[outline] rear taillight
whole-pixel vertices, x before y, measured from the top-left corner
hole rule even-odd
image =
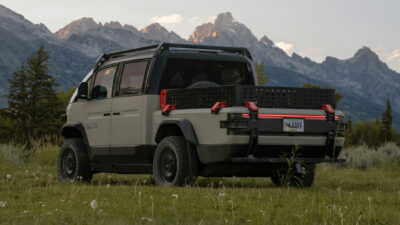
[[[167,104],[166,105],[167,99],[166,100],[167,95],[167,91],[168,90],[165,89],[161,90],[160,95],[160,109],[164,109]]]

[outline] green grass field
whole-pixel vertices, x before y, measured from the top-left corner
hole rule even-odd
[[[156,187],[151,183],[150,176],[103,174],[95,174],[92,184],[61,184],[57,182],[55,170],[55,160],[57,153],[57,147],[42,147],[25,163],[18,157],[17,150],[10,146],[0,146],[0,224],[183,224],[336,224],[384,224],[400,224],[400,168],[392,166],[380,166],[363,170],[346,168],[330,165],[320,165],[317,170],[316,180],[312,188],[283,188],[275,187],[268,178],[199,178],[197,186],[176,188]]]

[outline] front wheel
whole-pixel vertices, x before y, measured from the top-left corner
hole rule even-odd
[[[153,174],[154,180],[156,185],[163,186],[182,186],[186,184],[192,184],[195,180],[197,173],[198,163],[195,151],[188,144],[183,137],[177,136],[170,136],[164,138],[158,145],[154,156],[153,165]]]
[[[84,144],[82,139],[76,138],[71,139],[66,139],[61,147],[58,159],[58,167],[57,167],[59,179],[63,182],[70,181],[82,181],[88,183],[91,181],[93,174],[91,170],[85,144]]]

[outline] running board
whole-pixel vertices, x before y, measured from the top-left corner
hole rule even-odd
[[[290,160],[294,160],[295,162],[306,163],[345,163],[346,161],[345,159],[341,159],[321,158],[297,158],[293,159],[287,158],[261,158],[247,157],[244,157],[240,158],[232,158],[232,162],[235,163],[286,163],[290,161]]]

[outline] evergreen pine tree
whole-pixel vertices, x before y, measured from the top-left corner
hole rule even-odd
[[[13,122],[13,135],[17,142],[27,145],[30,138],[32,134],[30,130],[27,125],[29,124],[31,119],[32,119],[28,109],[29,105],[28,96],[29,88],[27,84],[27,80],[28,76],[24,63],[21,63],[20,69],[12,74],[14,75],[9,80],[9,91],[7,96],[8,98],[8,106],[7,115]]]
[[[381,133],[381,137],[383,142],[389,142],[393,140],[392,128],[392,124],[393,120],[391,106],[390,100],[387,100],[386,105],[386,110],[383,112],[382,117]]]
[[[10,88],[8,96],[9,100],[9,111],[11,119],[16,123],[15,132],[20,137],[16,140],[30,148],[31,146],[31,140],[35,140],[48,135],[54,135],[58,133],[60,122],[59,116],[61,115],[60,108],[61,103],[53,87],[56,85],[55,79],[48,71],[48,67],[47,62],[49,58],[49,54],[45,50],[43,45],[28,58],[26,67],[22,65],[20,70],[16,72],[10,82]]]
[[[31,89],[30,98],[30,104],[31,110],[33,135],[36,139],[47,135],[57,134],[59,127],[60,105],[61,104],[53,87],[56,85],[55,77],[48,73],[48,67],[47,62],[49,58],[49,54],[45,50],[42,44],[39,49],[30,56],[27,61],[29,70],[28,71],[29,74],[28,83]]]

